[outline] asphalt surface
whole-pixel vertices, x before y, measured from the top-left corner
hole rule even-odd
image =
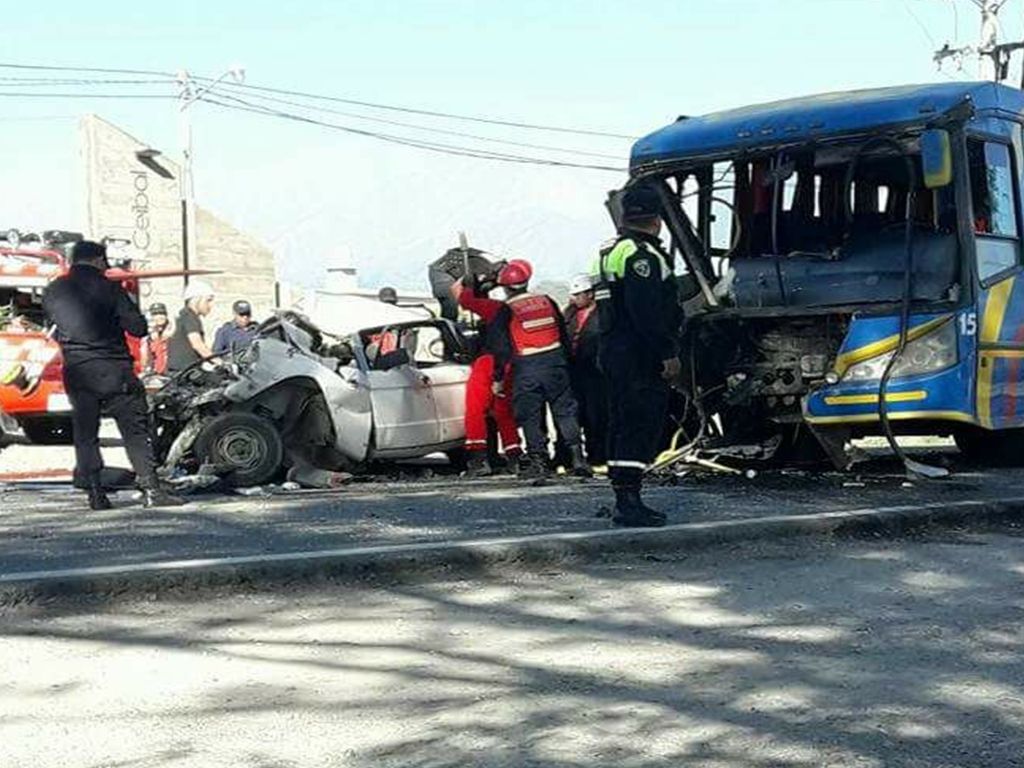
[[[116,496],[117,509],[93,513],[84,506],[84,495],[63,484],[19,483],[0,486],[0,576],[45,570],[159,562],[192,558],[243,556],[363,546],[448,541],[607,529],[611,493],[605,481],[582,482],[567,480],[536,486],[509,478],[468,482],[445,476],[423,481],[358,483],[334,492],[296,492],[265,496],[214,495],[197,497],[186,507],[169,510],[142,510],[126,492]],[[1024,471],[977,471],[962,467],[947,481],[909,483],[885,461],[867,467],[864,475],[815,475],[796,472],[760,474],[753,479],[695,474],[671,487],[650,488],[648,501],[668,514],[670,523],[749,519],[771,515],[794,515],[952,501],[1024,497]]]
[[[203,601],[162,597],[121,603],[33,604],[0,614],[0,765],[40,768],[203,768],[551,766],[682,766],[701,768],[852,766],[859,768],[1007,768],[1024,764],[1024,558],[1019,530],[939,532],[917,539],[780,542],[720,549],[679,559],[621,558],[579,566],[499,573],[473,580],[385,581],[358,586],[329,584],[299,590],[205,595]]]

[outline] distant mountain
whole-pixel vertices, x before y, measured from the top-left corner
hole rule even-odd
[[[300,285],[317,285],[328,266],[356,266],[362,287],[391,284],[412,290],[426,286],[426,265],[457,242],[458,232],[464,229],[473,245],[503,256],[525,258],[533,262],[538,279],[563,281],[587,268],[600,242],[611,235],[611,226],[603,205],[607,191],[622,184],[626,177],[606,172],[497,163],[375,146],[366,154],[347,151],[309,165],[297,157],[283,159],[272,169],[251,169],[276,178],[272,186],[235,180],[233,204],[223,213],[265,238],[276,252],[281,279]]]

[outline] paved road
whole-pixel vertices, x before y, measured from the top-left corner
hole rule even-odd
[[[213,595],[198,603],[161,599],[98,606],[32,605],[0,615],[0,765],[40,768],[196,768],[553,766],[563,768],[603,765],[731,768],[839,765],[863,768],[1008,768],[1024,764],[1024,556],[1017,530],[941,534],[915,540],[785,544],[717,550],[682,560],[619,559],[580,567],[492,575],[486,579],[319,587],[310,591]]]
[[[257,498],[226,496],[202,497],[181,510],[146,511],[134,506],[127,495],[120,496],[117,510],[93,514],[83,507],[83,496],[63,486],[15,485],[0,489],[0,575],[52,569],[153,562],[175,559],[290,552],[379,544],[461,540],[609,528],[607,509],[612,496],[605,482],[563,482],[537,487],[511,480],[465,482],[443,477],[424,482],[356,484],[336,493],[305,493]],[[962,467],[951,480],[905,486],[901,476],[887,474],[891,465],[876,464],[862,480],[840,475],[763,474],[754,479],[693,477],[676,486],[651,489],[650,501],[667,512],[671,523],[729,520],[782,514],[802,514],[959,500],[1024,497],[1024,471],[978,472]]]

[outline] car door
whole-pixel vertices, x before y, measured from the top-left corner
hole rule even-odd
[[[454,361],[459,352],[464,352],[464,343],[447,324],[440,323],[420,328],[418,334],[418,342],[415,360],[420,369],[429,380],[436,408],[439,431],[439,441],[443,444],[461,443],[465,436],[465,395],[470,366]]]
[[[414,352],[410,352],[410,362],[387,370],[369,370],[367,374],[374,420],[375,452],[382,455],[395,454],[415,455],[418,449],[429,449],[440,442],[440,433],[431,379],[416,366]],[[415,331],[407,328],[390,331],[401,335],[397,346],[408,351],[410,346],[415,350]]]

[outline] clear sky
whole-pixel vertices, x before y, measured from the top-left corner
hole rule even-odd
[[[10,4],[0,62],[189,71],[214,77],[236,62],[247,68],[247,82],[435,110],[638,134],[650,131],[682,114],[695,114],[747,103],[837,89],[968,78],[951,67],[937,73],[930,53],[944,42],[974,42],[979,19],[971,0],[544,0],[432,0],[297,0],[291,3],[180,0],[174,3],[52,1]],[[425,264],[465,228],[475,244],[535,259],[544,277],[561,278],[578,271],[595,245],[610,234],[601,205],[605,191],[622,183],[615,173],[516,166],[439,156],[323,129],[199,104],[194,117],[198,201],[274,246],[283,278],[314,283],[324,265],[353,258],[367,286],[386,281],[421,288]],[[82,112],[96,112],[170,154],[178,144],[175,104],[164,100],[64,100],[0,96],[0,227],[66,227],[80,221],[76,120]],[[368,114],[514,140],[576,148],[621,158],[598,162],[624,166],[629,146],[627,141],[506,129],[338,107]],[[1024,0],[1010,0],[1002,14],[1005,40],[1023,35]],[[431,138],[409,130],[325,115],[355,126]],[[174,93],[167,85],[157,85],[139,92]],[[0,70],[0,77],[35,74]]]

